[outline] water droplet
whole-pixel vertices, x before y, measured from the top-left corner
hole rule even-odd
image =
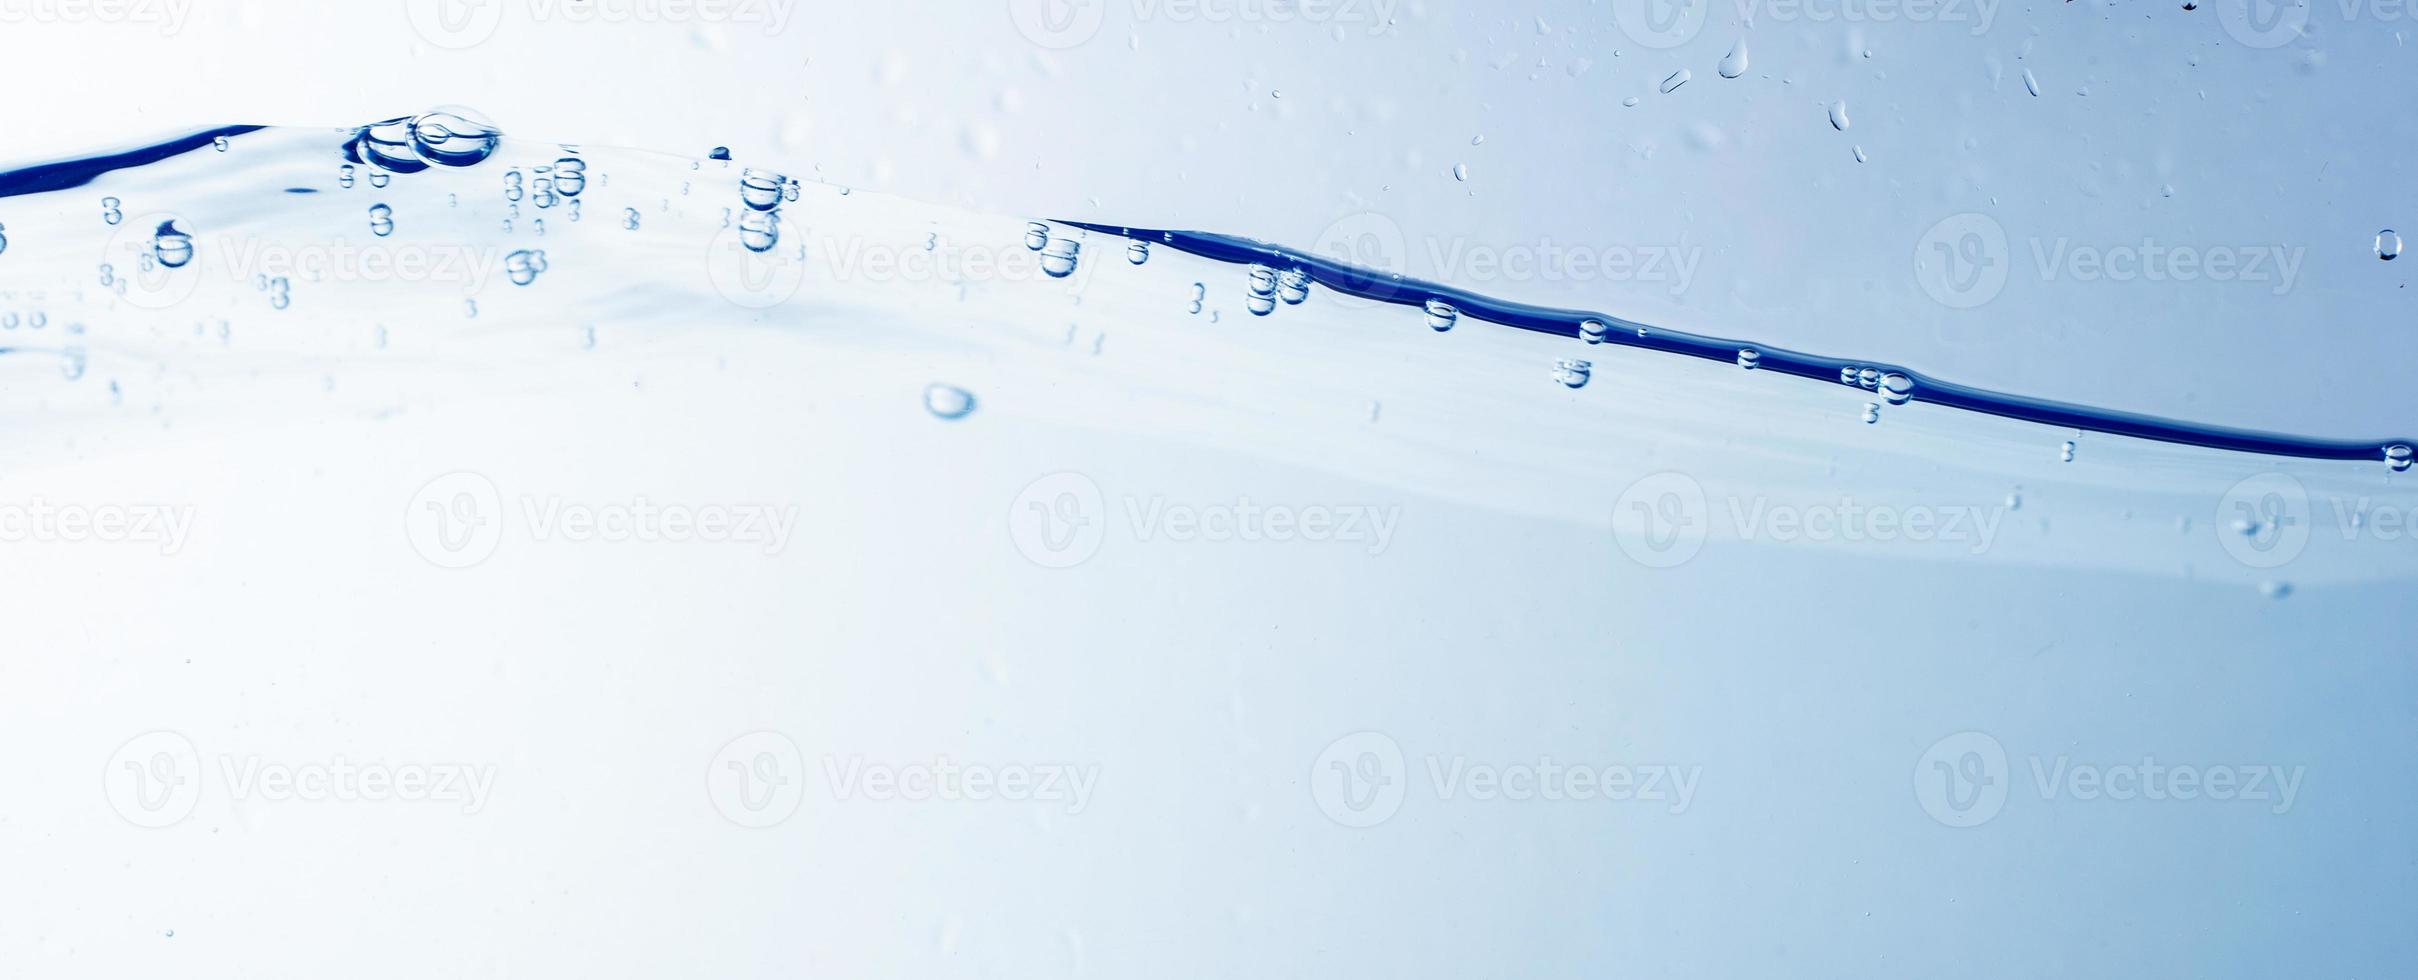
[[[1746,42],[1741,37],[1720,61],[1717,70],[1719,75],[1724,78],[1733,79],[1740,77],[1749,69],[1749,54]]]
[[[215,150],[222,153],[228,151],[231,142],[227,136],[221,135],[213,138],[213,146]],[[170,935],[174,935],[171,931]]]
[[[757,211],[772,211],[783,201],[783,189],[786,179],[781,175],[753,168],[743,170],[741,181],[741,199],[747,207]]]
[[[1439,332],[1449,331],[1455,326],[1459,313],[1453,305],[1441,299],[1430,299],[1424,305],[1427,325],[1433,330]]]
[[[373,204],[369,210],[370,228],[375,236],[384,237],[390,235],[394,229],[391,207],[383,203]]]
[[[926,387],[923,394],[924,405],[929,413],[938,418],[946,420],[960,419],[971,413],[975,407],[975,397],[963,388],[934,382]]]
[[[1692,73],[1687,69],[1680,69],[1665,78],[1661,83],[1659,89],[1662,94],[1669,94],[1692,79]]]
[[[2403,243],[2401,236],[2391,228],[2380,230],[2375,239],[2375,250],[2379,258],[2385,261],[2392,261],[2402,253]]]
[[[1830,105],[1828,111],[1829,120],[1834,129],[1841,131],[1847,130],[1851,126],[1846,100],[1839,100]]]
[[[1133,265],[1141,265],[1147,263],[1150,253],[1150,246],[1148,242],[1140,241],[1134,241],[1128,244],[1127,255],[1129,263]]]
[[[70,347],[63,351],[62,373],[65,379],[71,381],[79,380],[85,374],[87,366],[87,353],[83,347]]]
[[[712,160],[723,161],[728,161],[732,159],[731,152],[727,146],[715,146],[709,152],[708,158]]]
[[[1026,229],[1024,240],[1027,249],[1036,252],[1044,249],[1050,241],[1049,226],[1042,222],[1028,222]]]
[[[1600,320],[1589,319],[1582,321],[1579,327],[1579,336],[1583,342],[1591,345],[1603,343],[1608,336],[1609,326]]]
[[[2409,470],[2413,463],[2413,448],[2406,444],[2395,444],[2384,448],[2384,458],[2393,472],[2404,472]]]
[[[2004,503],[2006,509],[2010,511],[2020,511],[2023,502],[2021,494],[2019,490],[2010,492],[2005,498]]]
[[[1592,365],[1589,360],[1564,358],[1556,360],[1552,375],[1553,379],[1569,388],[1576,389],[1584,387],[1591,378]]]
[[[2271,600],[2279,600],[2287,597],[2294,591],[2291,583],[2277,580],[2263,582],[2259,587],[2262,595]]]
[[[1465,163],[1460,163],[1455,165],[1452,172],[1456,181],[1466,182],[1469,178],[1469,166]]]
[[[1894,372],[1883,375],[1879,383],[1879,389],[1888,405],[1904,405],[1911,399],[1913,383],[1908,376]]]
[[[2038,97],[2041,93],[2040,84],[2030,67],[2025,67],[2021,73],[2021,79],[2026,90],[2032,97]]]
[[[1752,370],[1759,368],[1762,356],[1759,351],[1751,348],[1742,348],[1737,353],[1736,363],[1743,369]]]
[[[1273,311],[1277,302],[1273,294],[1262,294],[1255,292],[1246,297],[1246,310],[1255,316],[1267,316]]]
[[[1855,160],[1859,163],[1864,163],[1868,161],[1868,157],[1865,150],[1859,145],[1853,147],[1853,155]]]
[[[2077,447],[2076,441],[2068,440],[2062,443],[2060,449],[2060,461],[2069,463],[2074,460]]]

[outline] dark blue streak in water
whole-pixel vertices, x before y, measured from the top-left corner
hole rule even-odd
[[[2204,425],[1999,393],[1934,379],[1905,368],[1874,361],[1853,361],[1796,352],[1755,343],[1672,331],[1605,314],[1525,305],[1443,285],[1377,272],[1258,241],[1213,233],[1143,229],[1065,220],[1071,226],[1155,243],[1223,262],[1300,269],[1329,289],[1372,300],[1417,308],[1436,298],[1456,306],[1464,319],[1474,318],[1527,330],[1576,338],[1582,321],[1595,318],[1611,327],[1604,343],[1657,350],[1734,364],[1741,348],[1760,352],[1759,369],[1839,384],[1840,370],[1869,368],[1902,374],[1914,381],[1913,400],[2049,425],[2201,447],[2280,456],[2332,460],[2382,460],[2388,445],[2413,443],[2410,439],[2332,440]]]
[[[0,173],[0,198],[67,189],[84,185],[111,171],[142,166],[210,145],[219,137],[240,135],[264,128],[256,125],[236,125],[216,128],[112,154],[78,158],[31,166]]]

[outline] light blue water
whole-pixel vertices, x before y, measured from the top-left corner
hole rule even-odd
[[[24,642],[67,653],[57,671],[115,695],[63,728],[96,759],[145,726],[171,725],[210,745],[263,739],[211,707],[266,696],[334,730],[431,731],[453,752],[510,744],[483,824],[436,832],[398,817],[379,833],[436,848],[394,886],[451,910],[446,871],[509,867],[557,894],[564,919],[709,931],[733,905],[645,902],[691,873],[838,964],[910,972],[1143,973],[1175,944],[1202,972],[1745,975],[2391,975],[2418,952],[2406,912],[2418,890],[2404,752],[2418,737],[2407,598],[2418,577],[2418,480],[2399,432],[2256,433],[1983,391],[1845,351],[1812,353],[1385,275],[1250,238],[964,212],[806,179],[782,162],[522,141],[434,114],[342,131],[231,127],[0,175],[0,497],[190,501],[197,530],[167,571],[112,551],[24,550],[0,588],[41,604],[90,588],[133,590],[138,615],[98,623],[33,617]],[[814,794],[798,819],[747,838],[695,797],[695,771],[754,728],[876,758],[1072,759],[1104,773],[1083,813],[899,811]],[[794,503],[799,544],[777,555],[591,547],[513,525],[483,562],[419,535],[420,495],[460,470],[519,494]],[[181,832],[228,834],[204,857],[146,838],[137,861],[258,862],[298,839],[337,849],[353,831],[211,796]],[[1463,777],[1574,764],[1656,777],[1656,796],[1512,801]],[[614,880],[601,840],[645,840],[663,882]],[[207,940],[176,887],[146,879],[144,917],[184,910],[178,942]],[[736,973],[776,960],[760,937],[699,956]],[[91,796],[85,758],[25,778]],[[338,856],[296,874],[332,887],[373,869]],[[62,818],[62,854],[116,840]],[[664,720],[648,730],[583,724],[596,711]],[[751,878],[769,865],[816,886]],[[611,963],[610,943],[565,962]]]

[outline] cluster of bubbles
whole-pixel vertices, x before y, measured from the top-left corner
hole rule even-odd
[[[1245,306],[1254,316],[1266,316],[1272,312],[1280,300],[1286,305],[1299,305],[1307,299],[1310,282],[1309,274],[1299,269],[1288,269],[1281,272],[1267,265],[1255,264],[1248,269],[1248,293]]]
[[[1840,380],[1842,384],[1874,392],[1881,396],[1882,401],[1866,403],[1862,420],[1869,425],[1878,422],[1883,401],[1892,406],[1907,404],[1912,398],[1914,386],[1911,378],[1903,374],[1869,366],[1848,366],[1840,369]],[[1760,354],[1749,350],[1741,350],[1740,355],[1740,366],[1751,368],[1759,364]]]
[[[505,271],[510,281],[517,286],[526,286],[532,283],[538,275],[546,271],[548,266],[544,251],[523,249],[510,253],[505,259]]]
[[[372,166],[372,185],[381,187],[385,174],[415,174],[433,166],[468,167],[486,160],[501,145],[501,130],[460,110],[440,109],[414,116],[392,118],[357,128],[344,146],[348,162]]]
[[[253,277],[255,289],[266,294],[273,309],[284,310],[290,305],[290,281],[284,276],[273,277],[257,274]]]
[[[1040,253],[1040,264],[1044,273],[1054,278],[1064,278],[1073,274],[1079,264],[1082,243],[1071,237],[1051,234],[1051,227],[1045,222],[1034,221],[1027,224],[1024,241],[1027,249]],[[1129,250],[1129,260],[1137,264],[1147,259],[1147,250],[1137,261]]]
[[[15,310],[0,314],[0,329],[14,330],[18,328],[22,319],[26,326],[36,330],[43,329],[47,324],[47,312],[36,310],[22,317]]]

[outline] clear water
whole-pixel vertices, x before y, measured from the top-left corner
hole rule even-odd
[[[1243,236],[976,213],[804,179],[784,162],[515,140],[443,114],[338,131],[235,127],[0,174],[0,497],[156,507],[180,530],[97,550],[22,533],[2,586],[23,601],[140,582],[147,602],[123,623],[31,622],[21,641],[54,650],[168,652],[184,630],[242,621],[254,645],[351,663],[340,691],[293,678],[325,726],[443,721],[422,754],[491,751],[499,790],[466,846],[546,838],[570,812],[604,806],[710,882],[774,839],[803,876],[856,883],[804,901],[819,928],[898,941],[848,960],[928,972],[965,947],[998,972],[1143,972],[1175,929],[1202,973],[1295,972],[1350,935],[1356,972],[1489,974],[1492,948],[1519,945],[1543,975],[1626,964],[1653,975],[2389,975],[2418,953],[2406,921],[2418,874],[2406,820],[2418,791],[2391,760],[2416,737],[2408,598],[2418,574],[2418,491],[2405,432],[2250,433],[1981,390],[1894,365],[1404,279]],[[797,756],[757,728],[851,747],[841,758],[1026,760],[1097,774],[1095,790],[985,821],[959,811],[857,805],[808,751],[812,789],[795,820],[694,792],[710,762]],[[114,747],[126,719],[170,717],[199,743],[260,739],[185,704],[261,689],[240,665],[128,656],[137,683],[80,734]],[[689,549],[579,534],[545,516],[563,503],[763,513],[762,533]],[[187,829],[337,846],[357,830],[209,795]],[[883,875],[935,847],[984,871],[943,929],[891,919],[940,893]],[[514,726],[534,676],[556,697],[671,719],[663,729]],[[1581,766],[1595,788],[1567,799],[1506,798],[1496,784]],[[1434,902],[1385,900],[1350,883],[1440,881]],[[89,798],[89,759],[25,782]],[[426,828],[402,813],[376,827],[401,838]]]

